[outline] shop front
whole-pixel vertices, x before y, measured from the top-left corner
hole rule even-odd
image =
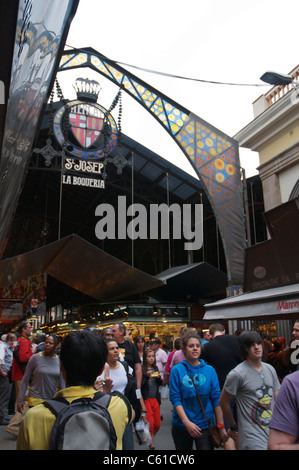
[[[206,312],[204,316],[204,320],[223,323],[228,321],[231,334],[238,328],[254,330],[259,331],[264,338],[271,343],[278,337],[284,336],[288,343],[292,330],[292,325],[299,316],[299,283],[275,288],[262,290],[243,294],[234,297],[230,297],[216,302],[205,305]]]
[[[269,239],[245,250],[244,294],[233,297],[229,297],[222,300],[205,305],[205,320],[221,322],[229,321],[231,333],[235,328],[254,329],[260,332],[267,342],[273,343],[274,338],[283,336],[288,343],[290,338],[294,321],[299,318],[299,274],[298,270],[299,262],[298,240],[299,232],[299,199],[295,198],[268,211],[264,215],[269,235]]]
[[[70,312],[55,308],[52,309],[53,319],[40,327],[44,333],[53,333],[64,337],[68,333],[75,330],[89,328],[100,330],[104,328],[109,327],[116,323],[123,323],[126,327],[128,336],[132,340],[139,335],[144,336],[145,340],[149,341],[152,336],[159,337],[163,345],[172,349],[174,339],[178,336],[181,327],[190,326],[190,317],[192,306],[185,304],[165,304],[132,302],[132,303],[89,304],[81,307],[80,311]]]

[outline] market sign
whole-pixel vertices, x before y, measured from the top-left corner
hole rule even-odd
[[[104,167],[104,163],[92,161],[77,160],[69,158],[64,159],[64,170],[72,171],[72,174],[68,174],[64,173],[62,176],[62,183],[70,185],[84,186],[92,188],[105,189],[105,183],[104,179],[92,178],[87,175],[92,174],[96,176],[101,175],[102,170]]]
[[[111,114],[102,106],[97,103],[92,103],[81,100],[73,100],[65,103],[58,109],[54,117],[54,124],[53,126],[54,134],[61,147],[66,148],[68,154],[76,158],[96,160],[103,158],[112,151],[117,143],[118,129],[115,121]],[[69,128],[72,132],[67,132]]]

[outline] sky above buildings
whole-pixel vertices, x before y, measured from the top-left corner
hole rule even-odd
[[[135,0],[115,0],[111,2],[103,2],[99,0],[81,0],[70,28],[66,49],[91,47],[129,71],[223,132],[232,137],[253,119],[253,102],[272,87],[260,81],[260,77],[267,69],[287,74],[299,64],[298,14],[299,10],[298,0],[283,2],[276,0],[184,0],[153,0],[149,1]],[[194,174],[190,164],[177,145],[157,121],[131,97],[123,92],[122,132],[129,136],[190,173]],[[77,76],[97,80],[103,88],[97,101],[108,109],[119,89],[102,75],[88,69],[59,72],[58,77],[65,98],[70,99],[76,97],[73,85]],[[256,153],[240,148],[241,166],[245,168],[247,177],[257,173],[258,157]],[[117,118],[118,110],[112,114]]]

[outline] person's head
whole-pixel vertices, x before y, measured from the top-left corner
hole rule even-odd
[[[247,358],[254,359],[261,358],[263,354],[263,342],[261,337],[259,333],[255,331],[243,331],[238,338],[241,352],[241,354],[244,360],[249,359]]]
[[[274,349],[276,351],[281,351],[285,348],[286,344],[285,338],[284,337],[280,337],[280,338],[275,339],[273,343]]]
[[[64,339],[61,347],[60,358],[67,386],[77,386],[79,385],[87,387],[93,386],[97,376],[101,374],[107,358],[107,346],[104,340],[99,336],[87,330],[79,331],[70,332]]]
[[[124,343],[125,339],[124,338],[126,334],[126,328],[124,324],[120,323],[118,324],[114,324],[112,328],[112,333],[115,340],[120,344]]]
[[[175,338],[174,343],[174,349],[177,350],[181,349],[181,339],[182,338],[179,337]]]
[[[222,324],[218,323],[210,325],[209,330],[210,335],[210,339],[212,339],[217,336],[226,334],[225,333],[225,328]]]
[[[144,352],[143,363],[146,366],[144,367],[151,366],[155,367],[156,365],[156,359],[155,352],[153,349],[149,348]]]
[[[44,333],[37,333],[33,341],[32,342],[36,344],[39,344],[45,341],[46,337],[46,334]]]
[[[210,341],[211,337],[211,335],[209,331],[210,330],[206,330],[204,331],[203,332],[203,339],[207,341]]]
[[[179,336],[181,337],[187,333],[187,327],[181,327],[179,331]]]
[[[112,328],[110,327],[106,327],[101,330],[102,337],[106,340],[110,339],[114,339],[113,338]]]
[[[150,348],[154,350],[154,351],[158,350],[161,344],[161,342],[159,338],[154,338],[150,343]]]
[[[33,328],[30,322],[26,321],[24,321],[20,323],[18,328],[18,332],[20,336],[24,336],[27,338],[29,338],[32,333]]]
[[[15,341],[16,341],[16,335],[12,333],[8,333],[6,337],[6,343],[9,344],[7,345],[11,347],[13,346]]]
[[[235,330],[234,335],[236,336],[240,336],[240,334],[245,330],[241,328],[239,328]]]
[[[56,349],[59,353],[60,351],[63,340],[63,337],[59,335],[56,335],[57,339],[57,344]]]
[[[199,358],[201,351],[201,340],[199,335],[195,333],[187,333],[186,335],[182,337],[182,350],[187,360],[192,360],[198,358]]]
[[[139,335],[138,336],[134,338],[134,343],[138,350],[143,351],[144,351],[145,347],[145,338],[143,336]]]
[[[58,339],[57,336],[53,335],[48,335],[45,340],[44,343],[44,354],[47,355],[52,355],[54,354],[58,343]]]
[[[293,329],[292,336],[293,336],[295,340],[299,340],[299,318],[297,321],[296,319],[293,327]]]
[[[107,362],[110,363],[116,362],[119,358],[119,347],[117,341],[114,339],[108,339],[104,342],[106,342],[107,348]]]

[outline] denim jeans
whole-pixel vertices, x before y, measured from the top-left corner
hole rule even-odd
[[[188,431],[177,429],[179,428],[172,427],[172,435],[175,445],[176,450],[192,450],[193,442],[194,442],[197,450],[213,450],[214,448],[210,438],[209,431],[208,429],[202,429],[202,436],[196,439],[192,438],[188,432]]]
[[[134,450],[134,431],[133,424],[129,424],[125,429],[123,436],[122,445],[123,443],[123,450]]]

